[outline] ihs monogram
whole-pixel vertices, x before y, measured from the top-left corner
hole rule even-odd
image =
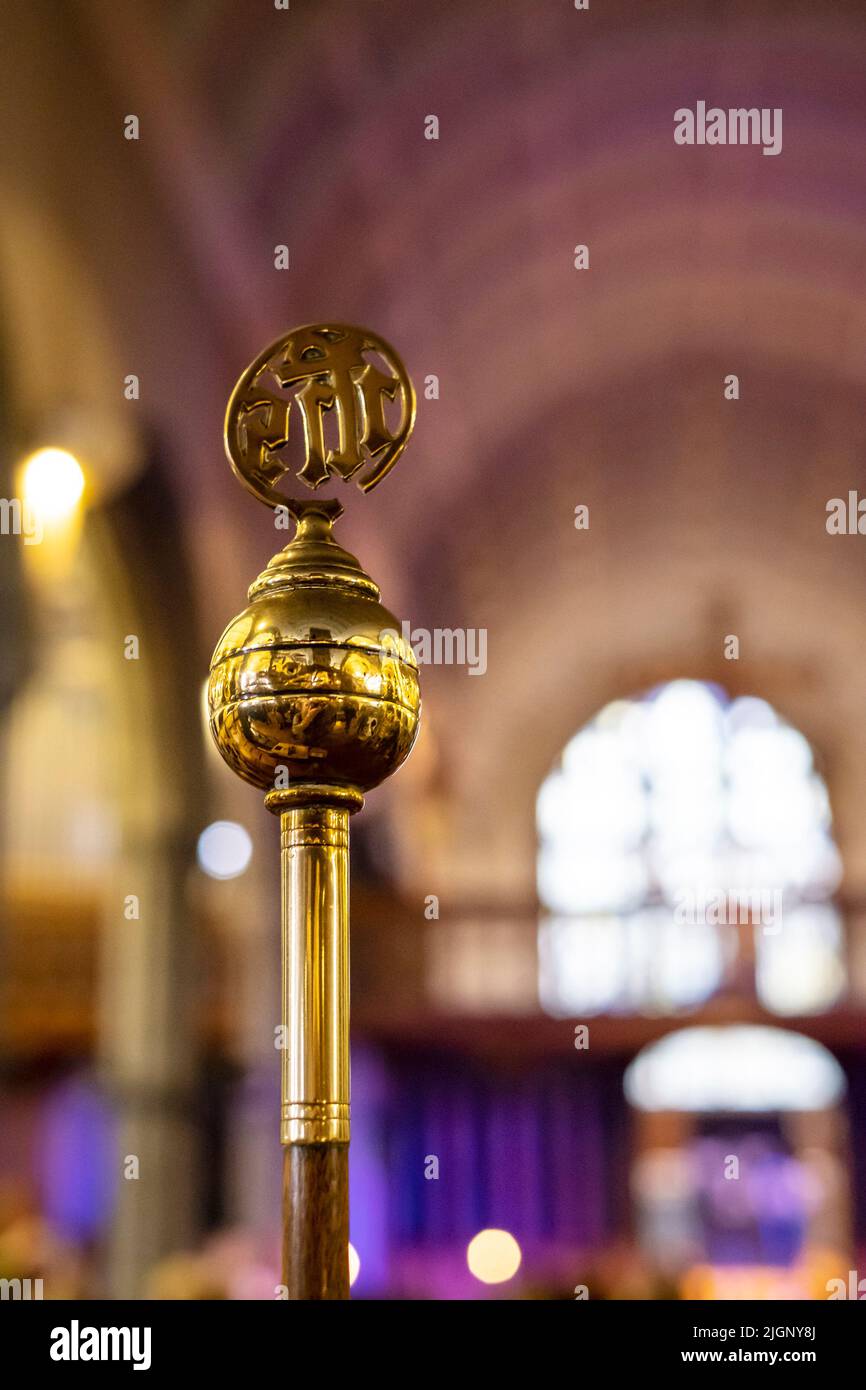
[[[348,479],[359,473],[358,485],[365,493],[378,484],[402,453],[414,423],[416,395],[399,356],[383,339],[363,329],[337,323],[302,327],[269,346],[243,374],[229,400],[225,430],[226,449],[234,471],[247,488],[272,508],[287,501],[276,485],[294,468],[283,453],[295,431],[294,417],[302,428],[304,459],[296,477],[315,490],[333,474]],[[336,439],[332,447],[326,440],[325,417],[335,411]]]

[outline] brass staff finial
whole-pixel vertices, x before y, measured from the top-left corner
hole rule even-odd
[[[334,498],[299,501],[285,496],[276,487],[290,473],[315,490],[333,474],[370,490],[386,475],[404,448],[414,421],[415,395],[405,369],[393,349],[368,330],[329,323],[295,330],[268,347],[242,375],[229,401],[225,438],[231,465],[245,487],[268,506],[286,508],[297,524],[296,535],[250,586],[248,606],[226,627],[212,658],[208,687],[210,730],[223,759],[240,777],[266,791],[266,806],[282,818],[282,1142],[285,1147],[283,1275],[290,1299],[348,1297],[349,992],[348,816],[363,805],[363,793],[385,780],[406,759],[416,736],[421,712],[416,658],[392,614],[380,602],[378,586],[331,533],[343,506]],[[292,422],[297,415],[302,423],[301,440]]]

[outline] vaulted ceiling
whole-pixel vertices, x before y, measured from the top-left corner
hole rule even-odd
[[[77,407],[92,422],[94,462],[108,494],[134,472],[141,432],[156,427],[166,442],[200,589],[202,674],[212,642],[275,545],[269,515],[236,489],[219,440],[225,399],[240,369],[286,326],[328,317],[369,324],[397,345],[416,380],[439,376],[439,400],[421,400],[415,441],[389,481],[368,498],[346,495],[345,539],[380,581],[392,608],[416,625],[489,629],[487,675],[446,667],[426,671],[427,744],[387,796],[417,815],[436,803],[444,814],[404,848],[405,874],[434,890],[493,896],[532,891],[533,792],[566,736],[608,698],[663,675],[706,675],[767,696],[823,750],[851,887],[866,887],[866,738],[866,588],[862,538],[826,535],[826,500],[865,485],[863,392],[866,381],[866,76],[861,63],[866,17],[857,5],[592,3],[473,0],[455,7],[399,0],[351,4],[292,0],[290,10],[230,3],[9,0],[0,15],[0,287],[7,310],[3,349],[23,439]],[[672,113],[695,102],[783,109],[784,151],[675,145]],[[720,653],[726,632],[741,635],[741,658],[727,672]],[[123,401],[122,378],[140,375],[141,402]],[[140,140],[123,139],[124,115],[140,116]],[[274,270],[274,245],[289,245],[290,270]],[[576,504],[590,506],[590,530],[573,528]],[[740,376],[740,401],[723,398],[727,374]],[[589,246],[590,269],[574,269],[576,244]],[[425,116],[439,117],[439,140],[424,139]]]

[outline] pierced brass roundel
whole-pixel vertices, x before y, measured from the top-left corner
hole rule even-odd
[[[392,347],[379,336],[363,328],[329,323],[298,328],[268,346],[244,372],[229,399],[225,425],[225,446],[232,468],[245,487],[271,508],[289,500],[277,486],[286,477],[295,477],[314,490],[335,474],[345,480],[354,478],[364,493],[376,486],[394,465],[406,445],[414,423],[416,402],[413,387],[402,361]]]

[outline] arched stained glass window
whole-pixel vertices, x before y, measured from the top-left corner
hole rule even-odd
[[[756,988],[764,1006],[779,1014],[811,1013],[831,1006],[844,988],[841,923],[831,899],[841,875],[840,857],[832,836],[829,799],[807,740],[760,698],[730,698],[716,686],[683,680],[659,687],[641,698],[611,702],[571,740],[538,794],[538,893],[546,915],[540,931],[540,990],[543,1007],[557,1015],[637,1010],[665,1014],[697,1006],[719,988],[740,947],[737,929],[747,925],[755,932]]]

